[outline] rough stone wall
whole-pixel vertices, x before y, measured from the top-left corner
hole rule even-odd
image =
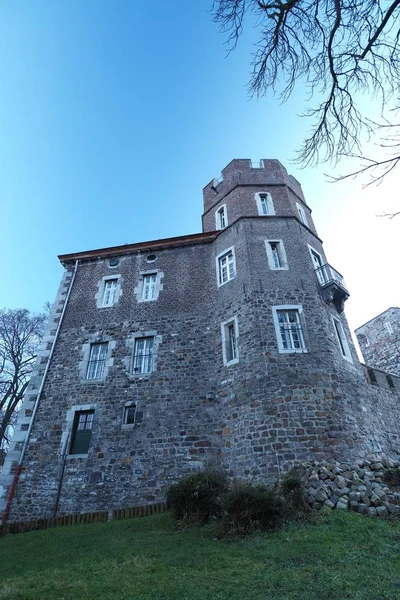
[[[367,365],[400,376],[400,308],[391,307],[359,328],[355,331],[363,356]]]
[[[112,268],[107,258],[84,259],[79,265],[43,389],[11,511],[10,520],[22,520],[52,516],[59,495],[57,515],[104,510],[163,500],[166,487],[186,473],[206,467],[223,467],[233,477],[270,480],[301,461],[317,459],[354,460],[396,454],[400,440],[399,383],[395,377],[395,390],[368,383],[355,353],[345,317],[323,301],[309,250],[309,244],[322,254],[322,246],[312,229],[302,225],[290,207],[286,188],[282,186],[282,205],[277,194],[276,217],[262,218],[245,212],[254,206],[254,187],[248,186],[233,192],[241,211],[236,222],[206,241],[120,255],[118,265]],[[279,351],[272,307],[281,306],[301,306],[306,352],[283,353]],[[94,409],[93,431],[87,456],[68,455],[73,413],[83,407]],[[157,343],[155,372],[137,376],[131,371],[134,336],[154,335]],[[109,342],[105,380],[85,380],[88,349],[93,342]],[[226,367],[223,361],[221,324],[235,318],[238,325],[238,361]],[[280,239],[284,243],[289,269],[277,271],[269,269],[265,245],[266,239]],[[216,258],[229,248],[235,248],[236,278],[218,287]],[[105,277],[118,277],[120,288],[117,302],[111,307],[99,307],[99,290]],[[144,273],[159,273],[158,300],[141,302],[140,283]],[[340,321],[349,345],[350,358],[343,358],[332,319]],[[137,423],[133,426],[123,425],[123,412],[127,402],[137,402]],[[278,161],[270,161],[276,170],[275,176],[294,186]],[[224,170],[225,181],[235,174],[236,160]],[[263,185],[262,169],[252,169]],[[71,281],[73,264],[68,264],[67,279]]]

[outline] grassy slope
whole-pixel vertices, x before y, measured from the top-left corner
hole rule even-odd
[[[400,522],[390,523],[336,511],[329,515],[319,517],[317,525],[287,526],[284,531],[251,536],[245,539],[224,541],[215,540],[215,528],[177,530],[167,515],[88,525],[81,525],[16,535],[0,538],[0,600],[75,600],[79,599],[114,600],[126,599],[145,600],[236,600],[325,599],[400,600]]]

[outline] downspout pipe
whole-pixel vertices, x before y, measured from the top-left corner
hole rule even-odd
[[[43,378],[39,388],[36,401],[33,410],[31,419],[19,460],[15,475],[9,491],[6,506],[2,516],[1,526],[5,525],[7,521],[16,487],[18,483],[22,468],[23,461],[25,456],[30,436],[38,408],[41,396],[44,386],[59,334],[70,296],[73,286],[78,268],[79,260],[76,259],[73,274],[61,314],[49,355],[47,363],[44,372]]]

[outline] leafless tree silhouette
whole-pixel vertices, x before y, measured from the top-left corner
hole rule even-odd
[[[298,161],[304,166],[326,161],[336,162],[344,156],[360,157],[363,166],[347,176],[369,173],[372,181],[379,181],[398,164],[400,157],[400,125],[390,119],[399,107],[400,72],[399,37],[400,0],[274,0],[270,2],[259,0],[214,0],[212,10],[214,19],[226,36],[230,51],[236,47],[246,22],[251,20],[259,36],[252,62],[252,73],[249,85],[250,95],[261,96],[271,89],[283,101],[287,100],[299,80],[306,84],[310,94],[309,101],[316,99],[316,105],[306,107],[304,114],[312,119],[311,134],[304,141],[297,154]],[[380,100],[382,111],[382,123],[373,122],[357,108],[356,96],[369,95]],[[376,138],[378,145],[389,153],[384,159],[369,159],[363,155],[360,141],[362,132]]]

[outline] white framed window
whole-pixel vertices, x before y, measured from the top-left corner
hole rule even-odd
[[[136,421],[136,415],[137,407],[136,403],[132,402],[128,402],[124,407],[123,414],[123,425],[134,426]]]
[[[97,282],[97,291],[95,295],[96,304],[97,308],[104,308],[114,306],[122,295],[122,288],[123,278],[119,273],[112,276],[107,275]]]
[[[288,270],[288,265],[287,258],[283,242],[282,240],[265,240],[268,264],[271,270]]]
[[[143,283],[142,300],[148,301],[155,300],[157,296],[157,276],[156,272],[151,274],[143,275]]]
[[[393,334],[393,329],[392,324],[388,321],[387,320],[384,324],[384,326],[388,334],[391,335]]]
[[[271,216],[275,215],[275,211],[271,194],[268,192],[260,192],[255,194],[255,198],[258,210],[258,214],[261,216]]]
[[[216,212],[215,214],[216,220],[216,230],[221,230],[228,226],[227,212],[226,205],[222,205]]]
[[[279,353],[303,353],[307,352],[304,338],[302,318],[303,307],[299,305],[283,305],[272,307],[274,324],[277,338]]]
[[[234,250],[235,249],[231,248],[226,251],[218,256],[217,255],[216,261],[217,269],[218,285],[221,286],[235,278],[236,274],[236,268]]]
[[[147,337],[136,337],[135,339],[132,363],[132,370],[133,374],[147,374],[153,372],[154,366],[154,336]]]
[[[238,331],[238,322],[236,317],[226,321],[221,324],[222,349],[223,351],[223,361],[224,365],[228,366],[235,364],[239,361],[239,355],[238,340],[239,336]]]
[[[103,307],[111,306],[115,303],[118,281],[118,279],[110,279],[105,281],[104,286],[103,302],[102,303]]]
[[[308,224],[305,212],[303,206],[298,203],[296,203],[299,216],[300,220],[304,225],[308,226]]]
[[[329,268],[321,254],[311,246],[308,244],[309,251],[312,259],[313,265],[319,282],[322,286],[329,281],[331,277],[330,278]]]
[[[341,321],[333,317],[332,318],[333,322],[338,342],[343,358],[349,362],[353,362],[350,350],[346,336]]]
[[[86,379],[101,379],[104,375],[105,368],[106,364],[108,347],[108,342],[104,342],[98,343],[91,344],[90,349],[89,361],[88,362],[86,374]]]

